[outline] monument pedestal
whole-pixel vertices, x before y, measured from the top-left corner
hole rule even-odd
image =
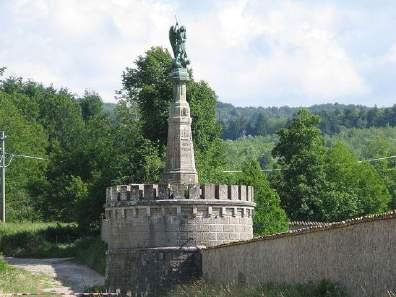
[[[175,57],[172,71],[170,76],[173,81],[173,99],[169,110],[166,164],[161,184],[134,184],[109,187],[106,193],[105,216],[102,222],[102,238],[108,245],[106,268],[106,281],[108,288],[114,291],[120,289],[123,294],[130,292],[139,296],[160,296],[165,289],[188,280],[199,278],[201,274],[200,248],[215,246],[240,240],[247,240],[253,237],[254,196],[252,187],[243,185],[230,185],[198,184],[198,177],[195,165],[194,151],[192,138],[190,108],[186,98],[186,82],[189,78],[186,66],[189,62],[185,50],[185,28],[177,25],[170,30],[170,38]]]
[[[169,112],[168,125],[167,152],[166,165],[162,180],[163,183],[182,184],[198,184],[198,177],[195,165],[194,151],[192,138],[191,125],[190,108],[186,98],[186,82],[188,79],[188,71],[184,68],[175,68],[170,75],[173,81],[173,100],[170,106]]]

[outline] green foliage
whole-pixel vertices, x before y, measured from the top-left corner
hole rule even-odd
[[[289,120],[293,118],[299,109],[287,106],[277,107],[235,107],[231,104],[218,102],[217,107],[218,118],[223,127],[223,138],[228,139],[237,139],[244,136],[266,136],[274,134],[280,129],[286,127]],[[336,104],[327,104],[315,105],[308,108],[309,111],[321,117],[321,121],[318,126],[324,134],[333,135],[341,132],[346,129],[356,128],[385,127],[389,126],[396,127],[396,104],[392,107],[386,108],[369,107],[353,105]]]
[[[276,135],[270,136],[244,137],[232,141],[228,140],[224,141],[226,160],[225,158],[226,163],[225,167],[229,170],[241,170],[243,164],[252,159],[257,160],[262,168],[269,168],[276,167],[277,165],[271,154],[273,148],[278,139]]]
[[[261,234],[285,230],[286,219],[279,205],[278,193],[290,219],[337,220],[356,215],[385,210],[388,206],[396,207],[396,159],[387,159],[372,163],[357,163],[356,155],[360,159],[376,158],[396,154],[396,147],[395,108],[369,108],[334,104],[310,107],[311,111],[321,116],[322,121],[305,111],[300,111],[292,121],[296,108],[236,108],[231,105],[216,102],[216,94],[205,81],[196,81],[192,78],[187,84],[187,99],[191,108],[193,141],[200,182],[252,183],[257,189],[256,197],[258,205],[254,231]],[[103,210],[105,187],[116,184],[159,182],[164,165],[168,110],[172,94],[172,83],[168,76],[173,60],[166,49],[155,47],[136,59],[134,66],[126,69],[123,75],[123,90],[118,94],[122,97],[115,108],[103,102],[97,94],[88,92],[79,98],[65,89],[57,89],[15,77],[3,78],[4,68],[0,67],[0,130],[5,130],[9,137],[6,143],[8,153],[21,153],[45,158],[45,161],[16,158],[7,170],[7,205],[8,219],[12,221],[54,220],[79,223],[79,230],[91,234],[98,231]],[[251,159],[258,161],[263,168],[287,168],[279,174],[271,173],[270,180],[277,193],[271,189],[256,163],[252,163]],[[254,138],[247,136],[232,142],[220,140],[220,126],[215,117],[220,120],[224,138],[235,138],[245,135],[266,135]],[[237,175],[227,174],[222,170],[240,170],[244,173]],[[319,129],[330,134],[340,133],[324,139]],[[374,127],[387,128],[344,129],[350,127]],[[272,133],[287,125],[277,136]],[[270,155],[276,141],[274,156]],[[335,144],[342,141],[346,147]]]
[[[35,200],[30,195],[29,186],[45,178],[45,173],[47,162],[23,158],[17,158],[13,159],[12,154],[23,154],[41,157],[46,157],[46,151],[48,143],[44,130],[40,125],[25,118],[14,103],[12,97],[0,91],[0,129],[6,132],[7,136],[6,157],[7,163],[12,162],[7,169],[7,183],[6,187],[7,205],[8,209],[7,216],[9,220],[35,219],[39,218],[40,214],[35,212],[37,209]]]
[[[385,184],[373,166],[365,162],[359,162],[352,152],[344,144],[338,143],[328,150],[326,158],[326,165],[327,186],[325,194],[323,198],[324,210],[323,217],[329,221],[339,220],[354,216],[384,211],[388,209],[390,198],[388,191]]]
[[[160,47],[153,47],[146,52],[145,56],[140,56],[136,59],[135,64],[136,68],[131,68],[127,67],[122,76],[123,90],[126,101],[138,106],[139,110],[139,116],[141,120],[142,130],[145,136],[150,140],[155,142],[158,141],[162,145],[166,144],[167,136],[167,122],[169,102],[172,98],[172,83],[169,77],[172,65],[172,58],[167,50]]]
[[[79,229],[76,224],[42,223],[7,223],[5,224],[0,224],[0,252],[6,256],[21,257],[46,258],[53,257],[74,257],[82,263],[94,269],[103,275],[105,270],[105,256],[106,244],[97,237],[87,236],[82,237]]]
[[[39,258],[54,257],[66,257],[71,255],[71,245],[79,236],[76,225],[61,225],[53,223],[49,224],[39,223],[21,223],[15,224],[11,223],[8,223],[0,225],[0,250],[5,256],[24,257],[35,257]]]
[[[83,238],[78,240],[73,243],[74,246],[72,255],[80,262],[90,267],[102,275],[105,275],[106,259],[105,255],[107,249],[106,245],[103,241],[96,237],[89,237]]]
[[[169,76],[172,65],[172,59],[168,51],[160,47],[153,47],[143,56],[139,56],[135,63],[135,68],[127,68],[123,74],[123,85],[121,106],[130,110],[129,114],[139,125],[145,138],[149,140],[146,145],[158,145],[158,158],[163,158],[167,137],[167,122],[169,105],[172,98],[172,83]],[[205,81],[196,82],[193,78],[187,83],[187,99],[191,109],[193,142],[196,153],[196,161],[201,183],[215,178],[215,173],[220,171],[220,167],[224,165],[224,152],[220,138],[220,128],[216,121],[216,94]],[[160,172],[159,160],[154,158],[154,172]],[[147,164],[148,169],[153,165]],[[153,157],[147,160],[152,161]]]
[[[359,163],[356,157],[343,144],[337,144],[330,149],[326,149],[320,130],[316,127],[319,122],[319,118],[302,109],[291,122],[288,128],[280,130],[278,143],[273,150],[274,157],[277,157],[280,164],[284,169],[281,174],[273,178],[273,182],[280,195],[283,204],[290,218],[294,220],[303,220],[334,221],[365,214],[385,211],[388,207],[390,198],[386,185],[372,165],[368,163]]]
[[[328,142],[332,144],[338,140],[347,144],[349,148],[353,150],[361,159],[375,159],[392,156],[396,156],[396,128],[387,127],[385,128],[353,129],[344,131],[332,138],[327,140]],[[389,159],[383,159],[370,162],[374,167],[384,182],[392,198],[391,205],[392,209],[396,207],[396,158]]]
[[[85,96],[81,99],[79,101],[80,106],[83,119],[86,121],[95,117],[103,112],[103,103],[101,98],[97,94],[93,93],[88,93],[86,92]]]
[[[269,284],[256,287],[230,286],[224,286],[206,283],[204,282],[197,282],[185,285],[179,285],[166,296],[183,297],[243,297],[247,296],[252,297],[344,297],[348,296],[344,289],[335,284],[325,280],[319,282],[302,284],[296,284],[292,285],[288,284]]]
[[[279,141],[273,150],[273,155],[278,158],[279,165],[285,169],[279,177],[274,183],[277,190],[282,200],[282,203],[290,218],[294,220],[302,219],[309,220],[321,220],[322,205],[321,196],[326,181],[324,155],[325,150],[320,130],[316,126],[319,122],[319,117],[312,115],[307,110],[300,110],[288,127],[279,131]]]
[[[245,164],[242,170],[242,173],[238,175],[238,183],[254,186],[255,192],[256,211],[254,219],[254,233],[258,235],[270,234],[289,230],[288,229],[288,220],[285,211],[281,208],[279,195],[272,189],[271,189],[266,177],[262,172],[258,162],[256,161],[250,161]]]

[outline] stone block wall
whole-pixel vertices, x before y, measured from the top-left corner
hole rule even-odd
[[[241,283],[254,286],[266,283],[302,283],[327,279],[340,284],[345,287],[351,296],[358,297],[377,297],[388,296],[387,291],[396,292],[396,211],[389,213],[361,218],[283,233],[202,250],[202,263],[203,275],[206,280],[227,284],[236,284]]]
[[[123,296],[148,296],[158,297],[164,295],[163,292],[182,282],[197,279],[201,277],[201,256],[197,248],[157,248],[153,249],[140,249],[118,250],[116,251],[108,250],[106,260],[106,286],[109,290],[114,292],[120,290]]]
[[[147,205],[133,205],[121,207],[106,208],[106,217],[103,221],[102,226],[102,230],[107,234],[105,238],[110,248],[131,248],[173,246],[213,246],[234,241],[245,240],[252,238],[253,234],[252,222],[253,216],[253,207],[244,205],[210,204],[169,204]]]
[[[152,247],[187,246],[214,246],[234,241],[245,240],[253,238],[253,227],[254,205],[253,188],[249,186],[237,185],[215,185],[211,184],[197,185],[165,184],[132,184],[112,187],[108,188],[106,194],[105,217],[102,223],[103,238],[108,244],[109,248],[117,249]]]
[[[222,200],[243,201],[254,202],[254,192],[253,187],[244,185],[226,185],[204,184],[200,185],[196,184],[187,185],[183,184],[133,184],[129,185],[120,185],[106,188],[106,204],[113,204],[117,202],[130,201],[158,200],[179,199],[186,199],[197,200],[201,199],[208,200]]]
[[[199,248],[218,245],[243,240],[247,240],[253,237],[254,196],[252,187],[240,185],[189,184],[134,184],[109,187],[106,192],[105,216],[102,222],[102,239],[107,242],[108,250],[106,258],[107,264],[106,278],[108,287],[112,290],[120,289],[126,292],[130,289],[145,296],[159,296],[159,290],[165,289],[168,284],[173,284],[185,280],[191,280],[201,272]]]

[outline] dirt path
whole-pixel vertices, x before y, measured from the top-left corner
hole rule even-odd
[[[47,275],[55,281],[50,286],[44,290],[47,292],[53,292],[65,294],[72,294],[76,292],[84,292],[88,288],[96,287],[104,285],[104,277],[88,267],[74,262],[72,258],[56,258],[42,259],[20,258],[6,257],[5,259],[10,265],[27,270],[33,273],[42,273]]]

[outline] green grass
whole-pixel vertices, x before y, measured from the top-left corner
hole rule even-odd
[[[282,285],[273,285],[271,284],[255,288],[213,285],[201,281],[186,285],[180,285],[166,295],[169,297],[347,297],[346,292],[334,284],[327,281],[323,281],[316,283],[312,283],[293,285],[284,284]]]
[[[6,264],[0,256],[0,297],[2,293],[20,293],[24,292],[37,293],[41,292],[42,289],[48,287],[51,281],[47,276],[40,274],[33,274],[24,270],[12,267]]]
[[[105,254],[106,248],[105,243],[96,236],[87,236],[81,237],[78,228],[76,224],[42,223],[7,223],[5,224],[0,224],[0,253],[6,256],[20,257],[41,258],[66,257],[74,257],[80,262],[87,265],[103,275],[105,271]]]

